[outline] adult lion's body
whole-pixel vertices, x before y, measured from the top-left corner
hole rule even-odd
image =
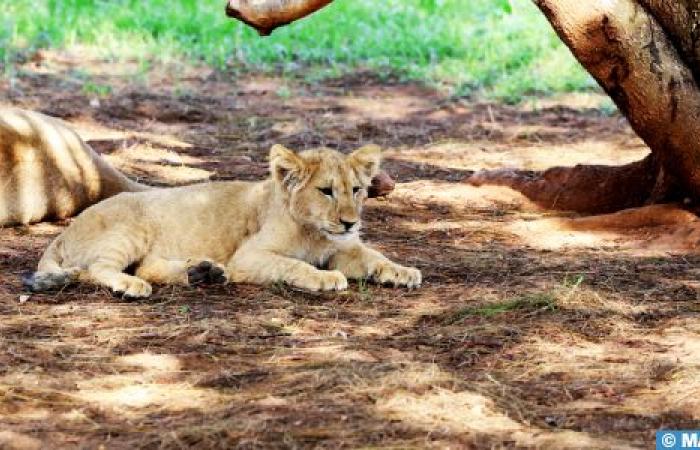
[[[412,287],[420,284],[421,276],[418,270],[397,265],[359,241],[360,214],[367,190],[379,166],[379,149],[373,146],[365,147],[347,157],[330,149],[312,150],[297,154],[277,145],[271,151],[271,178],[258,183],[222,182],[118,195],[87,209],[53,242],[40,261],[38,272],[26,282],[33,290],[43,290],[76,279],[98,283],[131,297],[149,296],[152,290],[149,282],[186,284],[206,270],[235,282],[267,283],[280,281],[311,290],[338,290],[347,288],[347,278],[374,277],[377,281]],[[130,265],[136,265],[135,277],[123,272]],[[332,270],[319,270],[325,265]]]
[[[71,129],[60,120],[38,113],[12,108],[0,108],[0,226],[38,222],[50,218],[66,218],[74,215],[90,205],[121,192],[145,191],[148,187],[130,180],[110,165],[95,152]]]

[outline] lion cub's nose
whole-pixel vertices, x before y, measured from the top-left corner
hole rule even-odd
[[[356,221],[352,222],[343,220],[340,220],[341,223],[344,227],[346,232],[350,230],[357,222]]]

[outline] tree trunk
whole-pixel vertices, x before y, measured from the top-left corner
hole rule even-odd
[[[334,0],[228,0],[226,8],[226,12],[228,16],[238,19],[256,29],[261,35],[266,36],[278,27],[283,26],[306,16],[331,3]]]
[[[651,155],[640,162],[619,167],[597,166],[556,167],[541,173],[504,171],[497,171],[475,174],[469,181],[475,185],[490,184],[505,185],[520,191],[537,203],[546,207],[593,213],[603,213],[650,203],[685,198],[700,199],[700,69],[700,3],[696,0],[533,0],[552,24],[555,30],[581,64],[588,70],[617,105],[635,131],[651,149]]]
[[[679,195],[700,199],[700,47],[700,3],[696,0],[533,0],[549,20],[560,37],[613,100],[636,132],[651,148],[652,156],[639,163],[621,167],[579,166],[572,168],[555,168],[540,174],[508,172],[480,174],[471,181],[477,184],[490,182],[519,188],[545,205],[557,198],[556,207],[592,212],[601,212],[662,200],[669,196]],[[229,13],[257,28],[263,34],[315,11],[334,0],[229,0]]]
[[[697,87],[700,76],[700,4],[693,0],[534,0],[574,55],[612,98],[638,135],[647,143],[657,164],[648,165],[649,169],[662,171],[665,184],[678,184],[684,196],[700,198],[700,92]],[[659,176],[653,174],[643,178],[653,185],[658,182]],[[597,182],[593,176],[591,188],[595,188]],[[611,175],[619,168],[611,168]],[[659,192],[652,188],[649,193]]]

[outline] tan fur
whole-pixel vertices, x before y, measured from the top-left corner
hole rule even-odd
[[[400,266],[359,241],[360,212],[372,178],[379,169],[380,149],[375,146],[364,147],[347,156],[330,149],[309,150],[298,154],[278,145],[270,151],[271,176],[268,180],[256,183],[240,182],[219,182],[117,195],[85,210],[51,245],[41,260],[34,278],[37,290],[56,280],[65,281],[76,277],[102,285],[131,297],[145,297],[151,294],[151,283],[188,284],[188,269],[203,261],[210,261],[224,270],[226,279],[233,282],[268,283],[280,282],[315,291],[347,289],[347,278],[371,277],[379,282],[416,288],[421,282],[421,274],[417,269]],[[126,267],[136,264],[135,276],[124,273]],[[325,195],[321,189],[332,188],[332,196]]]
[[[38,113],[12,108],[0,108],[0,226],[32,223],[51,218],[66,218],[103,199],[124,191],[143,191],[149,187],[131,181],[111,166],[93,150],[72,130],[60,120]]]

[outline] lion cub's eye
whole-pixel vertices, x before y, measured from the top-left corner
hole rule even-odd
[[[318,188],[321,193],[329,197],[333,197],[333,189],[330,187],[326,188]]]
[[[361,188],[359,186],[355,186],[354,188],[353,186],[353,194],[357,194],[360,190]]]

